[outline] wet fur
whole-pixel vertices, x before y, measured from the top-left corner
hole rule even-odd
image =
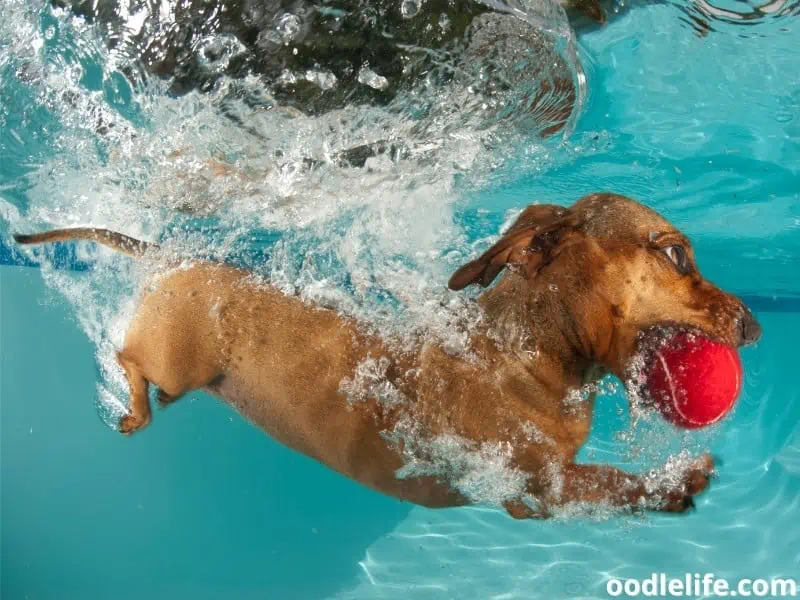
[[[754,341],[761,333],[752,315],[738,299],[705,281],[694,266],[689,241],[658,214],[624,196],[594,193],[567,209],[550,205],[530,205],[494,247],[456,272],[449,284],[454,289],[500,281],[477,299],[485,314],[484,325],[472,332],[470,355],[452,355],[434,341],[406,354],[366,330],[355,320],[287,295],[233,266],[201,261],[163,273],[147,284],[118,356],[131,388],[130,413],[119,423],[122,433],[131,434],[151,423],[148,386],[158,386],[160,403],[172,403],[191,390],[203,389],[224,400],[275,439],[380,492],[429,507],[458,506],[470,500],[434,476],[398,479],[396,473],[404,464],[402,446],[386,437],[404,423],[414,423],[423,439],[452,434],[475,444],[508,444],[509,466],[527,474],[527,492],[538,501],[533,509],[522,497],[506,499],[505,507],[514,518],[545,517],[568,505],[604,503],[620,507],[683,512],[706,486],[714,465],[709,457],[700,458],[685,472],[681,485],[648,486],[642,478],[608,466],[575,464],[576,454],[590,433],[593,399],[577,404],[568,400],[569,393],[611,372],[622,378],[647,332],[663,324],[695,330],[735,346]],[[85,228],[14,236],[21,245],[86,238],[137,256],[159,249],[115,232]],[[367,359],[384,359],[385,377],[401,402],[388,402],[369,391],[349,397],[341,388]],[[666,244],[684,244],[692,262],[691,272],[681,275],[661,251]]]

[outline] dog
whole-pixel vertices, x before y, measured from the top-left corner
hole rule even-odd
[[[417,442],[451,436],[471,447],[505,447],[510,467],[524,476],[524,492],[501,501],[513,518],[543,518],[575,505],[608,505],[624,509],[681,512],[692,506],[692,498],[706,488],[715,465],[710,457],[697,458],[677,481],[657,483],[610,466],[575,463],[575,456],[590,434],[594,396],[577,403],[570,395],[609,373],[628,381],[632,362],[667,329],[693,331],[736,347],[757,342],[762,332],[751,311],[737,298],[706,281],[697,269],[690,241],[658,213],[627,197],[606,193],[585,196],[569,208],[546,204],[528,206],[494,246],[455,272],[447,285],[457,291],[474,284],[486,288],[476,300],[483,317],[471,333],[469,353],[452,353],[436,341],[422,342],[416,350],[401,349],[353,319],[282,292],[243,269],[203,260],[168,269],[147,284],[117,357],[130,385],[130,411],[120,422],[121,433],[133,434],[151,423],[148,386],[158,386],[160,404],[172,404],[191,390],[204,390],[227,402],[276,440],[381,493],[430,508],[468,505],[472,499],[442,476],[431,474],[397,477]],[[14,236],[20,245],[88,239],[136,257],[159,255],[159,247],[104,229],[78,228]],[[397,435],[411,424],[415,436]]]

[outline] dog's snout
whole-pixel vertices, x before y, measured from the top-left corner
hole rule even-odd
[[[762,333],[762,329],[752,312],[749,309],[745,308],[739,320],[739,325],[741,341],[741,345],[748,345],[757,342],[761,337]]]

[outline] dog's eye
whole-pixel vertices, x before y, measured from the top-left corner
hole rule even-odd
[[[688,262],[685,249],[681,246],[677,245],[669,246],[663,249],[664,254],[674,263],[680,273],[684,274],[688,273]]]

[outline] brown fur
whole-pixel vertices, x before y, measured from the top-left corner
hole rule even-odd
[[[248,272],[222,264],[201,261],[161,275],[147,286],[118,357],[132,388],[130,412],[120,423],[121,432],[130,434],[150,423],[149,384],[160,387],[160,402],[173,402],[191,390],[204,389],[228,402],[277,440],[378,491],[428,507],[457,506],[469,500],[434,475],[399,479],[395,472],[404,465],[403,443],[386,438],[403,423],[415,423],[417,436],[426,439],[449,433],[475,444],[508,443],[513,465],[528,476],[527,491],[539,501],[535,511],[520,498],[506,500],[505,507],[514,518],[546,516],[554,509],[576,503],[608,503],[620,507],[683,511],[707,484],[713,465],[709,457],[700,458],[685,474],[683,484],[650,488],[642,478],[608,466],[580,465],[573,462],[590,429],[593,402],[569,403],[567,394],[610,371],[624,379],[629,362],[654,326],[667,325],[696,330],[736,347],[756,340],[761,330],[743,303],[704,280],[695,267],[689,241],[658,214],[629,199],[611,194],[592,194],[568,209],[547,205],[529,206],[494,247],[454,273],[449,285],[457,290],[475,282],[487,287],[505,267],[501,280],[477,300],[485,313],[484,324],[471,334],[471,355],[452,355],[434,341],[404,353],[337,312],[317,307],[256,281]],[[368,390],[347,399],[341,385],[369,358],[384,361],[385,377],[403,401],[391,403]],[[146,246],[122,235],[90,228],[16,237],[21,244],[70,239],[90,239],[138,255]],[[690,269],[682,275],[662,250],[673,243],[685,247]]]

